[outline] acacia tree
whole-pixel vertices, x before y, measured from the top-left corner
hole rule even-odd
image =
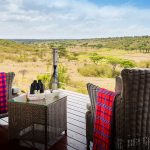
[[[114,77],[115,76],[116,68],[118,65],[119,65],[124,68],[132,68],[136,66],[134,62],[134,61],[123,59],[115,57],[107,57],[108,63],[110,63],[112,66],[112,76]]]
[[[120,63],[120,66],[126,68],[132,68],[136,67],[136,65],[134,61],[128,60],[124,59],[126,60],[122,60]]]
[[[114,57],[107,57],[107,59],[108,63],[112,65],[112,77],[116,76],[115,75],[117,65],[119,65],[120,64],[122,60],[120,58]]]
[[[101,56],[96,53],[94,53],[89,57],[93,63],[98,64],[99,61],[105,58],[104,56]]]

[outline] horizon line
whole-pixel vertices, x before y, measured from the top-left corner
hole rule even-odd
[[[57,38],[52,39],[54,38],[0,38],[0,40],[81,40],[96,39],[102,39],[117,38],[126,38],[133,37],[131,38],[138,37],[150,37],[150,35],[135,35],[131,36],[117,36],[103,37],[98,37],[84,38],[59,38],[61,39]]]

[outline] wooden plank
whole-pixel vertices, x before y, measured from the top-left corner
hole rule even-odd
[[[85,118],[85,113],[78,112],[77,110],[74,110],[67,108],[67,113],[70,113],[75,115],[81,117]]]
[[[86,144],[80,142],[82,139],[83,141],[82,136],[81,138],[79,134],[78,136],[80,137],[78,137],[79,141],[78,141],[72,137],[72,138],[68,136],[69,137],[65,137],[62,139],[57,143],[53,146],[52,146],[50,150],[85,150],[86,146]],[[71,134],[75,134],[70,132],[69,135],[72,136]]]
[[[70,130],[67,131],[67,136],[78,141],[79,142],[83,144],[86,144],[86,137],[79,134]]]
[[[72,146],[71,148],[68,144],[67,146],[67,150],[79,150],[74,148]],[[59,149],[60,150],[60,146]]]
[[[8,123],[8,117],[3,117],[5,118],[1,118],[1,120],[6,121],[4,122]]]
[[[67,105],[67,109],[70,109],[76,111],[80,113],[84,113],[84,114],[88,111],[86,109],[82,109],[71,105]]]
[[[0,125],[8,125],[8,122],[4,121],[5,120],[0,119]]]
[[[81,122],[77,120],[75,120],[71,118],[67,118],[67,123],[69,123],[77,126],[81,128],[86,129],[86,127],[85,123]]]
[[[70,118],[76,120],[80,122],[85,123],[85,116],[84,118],[76,115],[76,114],[67,113],[67,118]]]
[[[69,99],[70,97],[73,98],[73,97],[79,100],[86,101],[84,102],[89,102],[90,100],[88,95],[80,94],[76,92],[64,91],[63,90],[63,94],[67,95]]]
[[[83,99],[82,97],[77,97],[73,95],[72,96],[70,95],[66,97],[69,98],[67,99],[78,101],[76,102],[89,103],[91,101],[87,99]]]
[[[72,106],[80,108],[84,110],[88,110],[86,108],[86,105],[79,105],[81,104],[77,102],[75,103],[71,101],[67,101],[67,107],[68,105],[72,105]]]
[[[88,95],[80,93],[67,90],[59,89],[61,91],[65,93],[72,94],[84,97],[88,97]]]
[[[83,144],[75,140],[70,137],[67,137],[63,138],[63,139],[59,141],[60,142],[56,144],[52,147],[51,148],[50,150],[80,150],[80,147],[82,147],[82,150],[84,146],[85,148],[85,144]]]
[[[69,137],[67,137],[67,143],[69,146],[78,150],[86,150],[86,145],[81,143],[76,140]]]
[[[68,99],[67,98],[67,102],[70,102],[75,104],[79,104],[84,107],[86,108],[87,103],[84,103],[72,100]]]
[[[67,130],[70,130],[84,136],[86,136],[86,130],[85,130],[74,125],[68,123],[67,126]]]
[[[90,99],[81,97],[74,95],[67,95],[68,99],[69,98],[75,99],[82,102],[90,102]]]
[[[91,102],[87,100],[86,101],[82,99],[79,99],[75,97],[70,97],[72,96],[69,97],[68,95],[67,100],[74,101],[80,103],[86,103],[86,104]]]
[[[61,150],[67,150],[67,144],[68,143],[64,142],[59,141],[59,142],[52,146],[49,150],[60,150],[61,147]],[[75,150],[74,148],[73,150]]]

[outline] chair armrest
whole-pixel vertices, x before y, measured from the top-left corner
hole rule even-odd
[[[115,128],[117,129],[116,132],[116,137],[118,138],[122,138],[120,137],[125,134],[121,133],[123,132],[124,126],[124,114],[125,116],[124,111],[124,106],[123,99],[121,95],[122,94],[118,94],[115,99]]]

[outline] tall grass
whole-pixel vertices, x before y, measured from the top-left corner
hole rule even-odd
[[[113,75],[111,66],[107,64],[96,65],[94,64],[88,64],[90,65],[85,65],[82,67],[78,68],[78,72],[82,75],[88,77],[106,77],[111,78],[111,77],[119,75],[119,72],[117,71],[115,71],[114,75]]]
[[[138,63],[138,67],[143,68],[150,68],[150,60],[146,60],[148,61],[142,61]]]

